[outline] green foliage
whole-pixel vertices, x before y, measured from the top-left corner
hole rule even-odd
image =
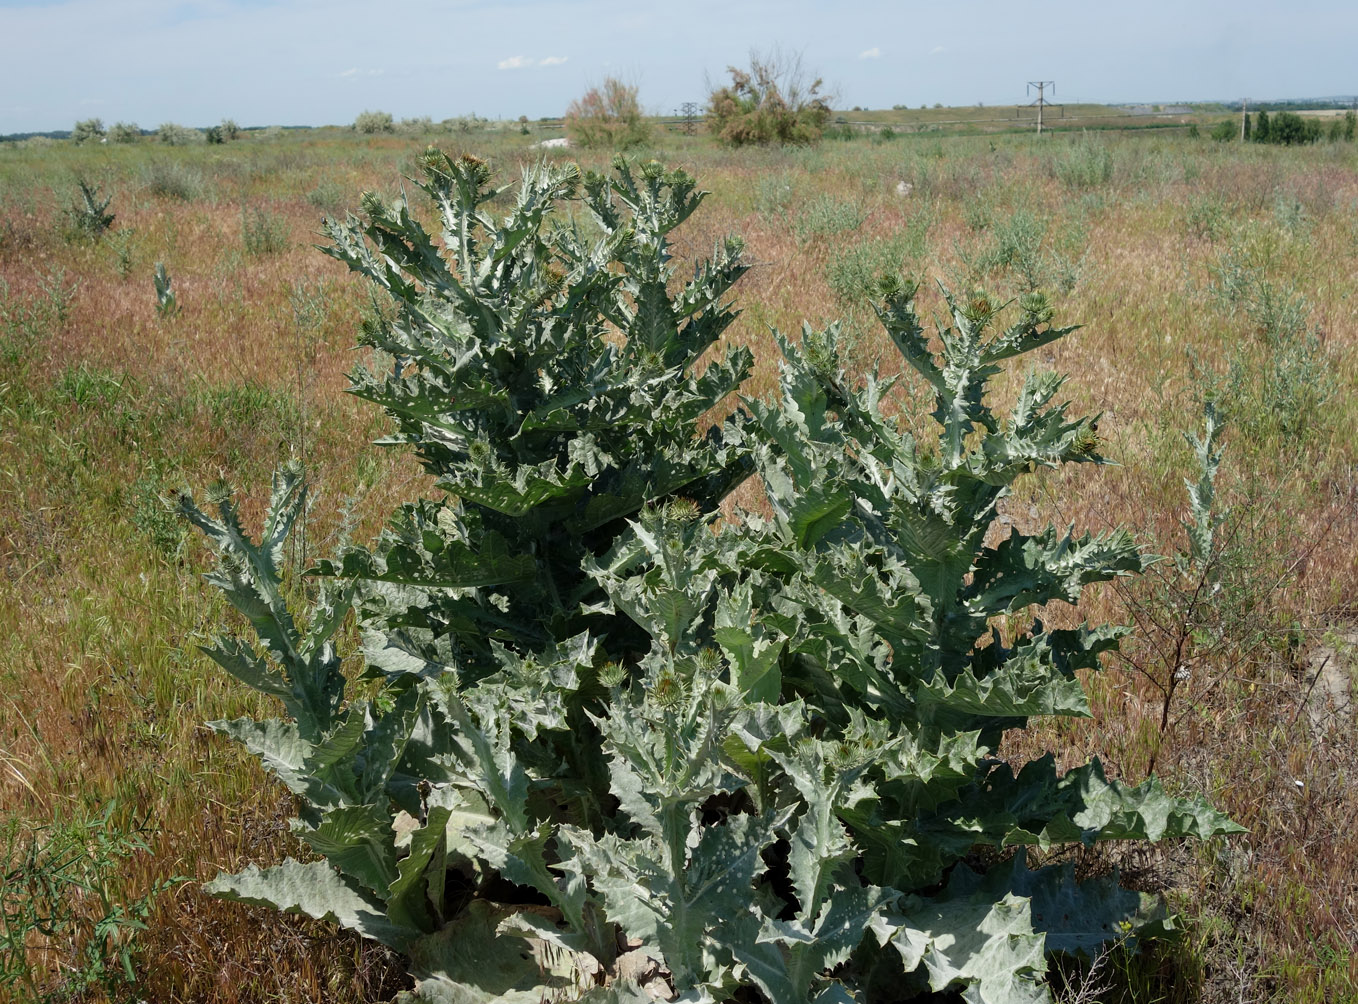
[[[70,1000],[99,987],[113,1000],[124,998],[134,985],[133,955],[136,934],[144,929],[155,897],[184,879],[171,879],[157,884],[149,893],[131,902],[120,902],[114,893],[114,881],[122,861],[147,851],[141,827],[123,828],[116,823],[117,803],[110,802],[97,814],[33,827],[13,818],[0,831],[0,988],[14,995],[11,999],[42,1002]],[[53,982],[31,964],[32,954],[47,944],[57,945],[68,939],[78,944],[76,961]]]
[[[753,52],[748,70],[730,66],[731,84],[716,89],[709,95],[707,109],[708,128],[722,143],[733,146],[781,144],[786,145],[807,145],[820,141],[830,117],[830,108],[821,93],[822,81],[817,78],[808,83],[799,58],[776,52],[765,58]]]
[[[133,268],[135,251],[133,244],[135,232],[131,227],[119,227],[107,235],[105,243],[114,256],[114,267],[120,277],[125,278],[130,274]]]
[[[102,140],[106,135],[102,120],[98,118],[94,118],[87,120],[82,120],[75,123],[71,133],[71,140],[78,145],[88,142]]]
[[[395,129],[393,118],[390,113],[379,111],[364,111],[357,116],[353,124],[354,130],[362,134],[394,133]]]
[[[307,192],[305,198],[310,205],[327,213],[333,213],[343,208],[347,196],[345,190],[336,182],[330,179],[321,179],[314,188]]]
[[[207,189],[206,183],[201,173],[193,168],[176,160],[152,160],[141,168],[141,178],[148,191],[153,195],[177,199],[188,202],[203,199]]]
[[[72,233],[87,240],[97,240],[102,237],[112,224],[116,215],[106,212],[112,200],[112,194],[100,199],[98,186],[92,186],[82,177],[77,177],[79,198],[68,208],[67,213]]]
[[[1077,189],[1098,187],[1106,184],[1112,179],[1113,165],[1112,153],[1103,142],[1083,133],[1078,139],[1066,146],[1056,158],[1054,164],[1056,177],[1069,187]]]
[[[168,122],[160,125],[157,130],[156,135],[159,142],[171,146],[181,146],[192,145],[205,142],[206,138],[202,131],[174,123]]]
[[[1061,775],[1051,756],[1013,767],[993,756],[1004,734],[1036,715],[1090,715],[1077,672],[1096,669],[1121,632],[1107,627],[1049,628],[1029,611],[1144,567],[1128,533],[990,533],[1010,484],[1034,468],[1103,461],[1092,420],[1068,417],[1059,375],[1030,373],[1009,416],[995,414],[986,393],[1003,362],[1063,337],[1043,296],[1024,296],[1006,329],[989,301],[944,295],[950,319],[932,352],[908,285],[884,283],[876,311],[897,350],[934,392],[938,438],[917,444],[895,420],[891,379],[850,386],[838,362],[837,331],[804,330],[799,347],[775,332],[785,357],[777,399],[730,405],[753,360],[744,348],[706,359],[736,314],[724,300],[745,268],[732,238],[678,282],[668,240],[704,196],[685,173],[618,161],[608,178],[557,164],[528,168],[505,218],[491,216],[489,172],[479,160],[428,151],[420,168],[441,232],[437,243],[405,203],[364,196],[363,215],[326,223],[330,254],[389,294],[395,307],[367,320],[363,338],[393,363],[354,372],[352,392],[383,407],[396,427],[385,443],[407,445],[446,495],[400,506],[372,548],[351,546],[314,568],[315,597],[304,615],[282,579],[288,536],[307,510],[306,488],[296,466],[277,473],[259,542],[246,535],[228,489],[211,488],[206,509],[184,494],[178,507],[220,550],[212,581],[250,624],[257,641],[223,636],[207,652],[232,675],[281,701],[288,718],[211,723],[250,749],[299,799],[298,834],[323,859],[218,877],[210,892],[333,920],[408,955],[421,1002],[491,1002],[769,999],[784,1004],[882,999],[870,987],[885,980],[992,1001],[1043,1001],[1047,952],[1085,953],[1131,930],[1164,930],[1151,899],[1119,890],[1111,877],[1078,884],[1068,866],[1034,868],[1004,848],[1222,834],[1239,829],[1200,800],[1170,799],[1154,779],[1134,788],[1106,778],[1097,760]],[[754,471],[763,485],[769,515],[722,511],[723,498]],[[352,609],[362,644],[361,688],[343,672],[336,638]],[[557,211],[563,202],[592,221],[589,237]]]
[[[885,238],[871,238],[856,242],[834,242],[826,268],[826,280],[838,300],[847,308],[869,302],[876,291],[878,279],[885,274],[909,274],[926,255],[928,230],[934,220],[927,210],[914,213],[904,229]]]
[[[1358,112],[1351,108],[1345,112],[1342,133],[1343,139],[1348,142],[1354,142],[1356,134],[1358,134]]]
[[[859,229],[866,218],[866,212],[862,204],[856,200],[838,198],[828,193],[821,193],[802,206],[792,219],[792,231],[799,244],[807,244],[823,238],[841,235]]]
[[[284,253],[289,247],[288,231],[286,219],[281,215],[259,207],[242,207],[242,244],[247,254],[254,256],[264,256]]]
[[[580,147],[625,150],[641,146],[649,141],[651,130],[644,117],[638,98],[638,88],[610,76],[598,87],[591,88],[580,98],[571,102],[564,119],[564,127],[572,144]]]
[[[1228,119],[1217,123],[1212,129],[1210,135],[1213,140],[1219,142],[1229,142],[1235,139],[1239,135],[1240,131],[1238,125],[1233,121]]]
[[[135,143],[141,141],[141,129],[136,123],[119,122],[108,128],[107,138],[110,143]]]
[[[180,309],[174,293],[171,288],[172,281],[166,270],[163,262],[156,262],[154,271],[153,282],[156,298],[156,310],[159,317],[164,320],[174,317]]]
[[[1319,120],[1288,111],[1275,112],[1274,117],[1266,119],[1266,113],[1261,111],[1259,126],[1254,136],[1255,141],[1290,146],[1316,142],[1322,137],[1322,129]]]
[[[1266,110],[1260,110],[1258,118],[1258,123],[1253,133],[1253,137],[1254,141],[1262,143],[1273,142],[1272,133],[1272,120],[1270,119]]]

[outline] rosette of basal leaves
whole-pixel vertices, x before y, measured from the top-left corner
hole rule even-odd
[[[494,668],[493,643],[542,644],[575,634],[590,622],[580,611],[598,598],[597,588],[581,571],[583,556],[603,552],[643,506],[681,496],[710,513],[752,467],[733,422],[699,431],[699,423],[737,389],[752,365],[748,349],[734,349],[694,370],[736,316],[725,298],[743,272],[740,241],[728,238],[681,282],[670,250],[670,235],[703,201],[692,177],[651,162],[634,169],[619,159],[611,176],[581,174],[573,164],[527,167],[502,220],[491,209],[509,190],[491,187],[488,167],[473,157],[452,158],[432,149],[423,157],[420,185],[439,224],[435,237],[404,203],[364,196],[363,215],[325,224],[333,244],[323,249],[391,295],[391,310],[367,328],[367,338],[392,365],[355,372],[352,393],[381,406],[397,425],[385,442],[408,444],[450,499],[404,505],[372,551],[354,549],[321,571],[371,584],[359,599],[375,618],[402,627],[394,652],[374,641],[371,662],[388,673],[421,672],[420,659],[454,663],[468,679]]]

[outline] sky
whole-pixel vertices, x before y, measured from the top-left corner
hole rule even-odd
[[[996,0],[839,0],[691,0],[663,3],[646,0],[315,0],[0,0],[0,134],[67,129],[79,119],[207,126],[229,117],[243,126],[348,124],[363,110],[384,110],[397,117],[555,117],[589,87],[613,75],[636,85],[648,111],[668,114],[725,80],[728,65],[747,65],[751,50],[799,55],[806,70],[825,79],[841,108],[1024,103],[1027,80],[1055,80],[1055,101],[1143,102],[1323,96],[1358,93],[1358,3],[1330,0],[1115,3],[1102,0],[1021,4]]]

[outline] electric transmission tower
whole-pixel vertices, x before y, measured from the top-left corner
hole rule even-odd
[[[682,119],[681,128],[685,134],[692,135],[696,132],[697,123],[701,109],[698,103],[692,101],[683,103],[678,111]]]
[[[1055,81],[1029,81],[1027,87],[1027,93],[1031,94],[1035,87],[1038,96],[1036,101],[1031,104],[1037,107],[1037,133],[1041,135],[1043,128],[1043,112],[1046,105],[1045,96],[1045,90],[1049,87],[1054,94],[1055,88]]]

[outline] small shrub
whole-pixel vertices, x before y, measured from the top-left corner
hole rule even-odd
[[[305,198],[310,205],[327,213],[333,213],[343,208],[346,197],[345,190],[336,182],[330,179],[322,179],[314,188],[307,192]]]
[[[571,102],[564,119],[564,126],[571,143],[579,147],[625,150],[643,145],[649,141],[651,133],[650,126],[645,120],[638,98],[638,88],[610,76],[598,87],[591,88],[580,98]]]
[[[1112,179],[1113,167],[1112,153],[1104,143],[1085,134],[1066,146],[1056,158],[1054,167],[1057,178],[1071,188],[1094,188],[1108,183]]]
[[[98,141],[105,138],[106,133],[101,119],[96,118],[76,122],[71,133],[71,140],[78,145],[93,141]]]
[[[422,135],[434,131],[434,123],[428,115],[423,117],[405,118],[395,125],[395,131],[405,135]]]
[[[759,215],[767,221],[780,220],[785,223],[789,221],[789,209],[795,198],[795,190],[792,175],[786,172],[766,172],[759,175],[756,181],[754,206]]]
[[[395,132],[395,124],[390,113],[379,111],[364,111],[357,116],[353,124],[354,130],[362,134],[369,135]]]
[[[1210,135],[1211,139],[1217,142],[1229,142],[1235,139],[1239,136],[1240,131],[1237,123],[1228,119],[1217,123],[1212,129]]]
[[[224,142],[232,142],[237,140],[241,137],[242,131],[236,122],[232,119],[225,117],[217,128]]]
[[[107,136],[109,142],[126,144],[139,142],[141,138],[141,129],[136,123],[118,122],[109,128]]]
[[[183,520],[178,518],[175,504],[171,501],[178,485],[168,480],[158,466],[152,464],[130,487],[131,524],[146,537],[155,551],[167,560],[176,561],[183,557],[188,541],[188,535]]]
[[[242,243],[247,254],[254,256],[263,256],[284,253],[289,247],[288,231],[286,219],[281,215],[259,207],[242,207]]]
[[[857,230],[866,218],[865,208],[858,201],[838,198],[826,191],[816,195],[797,212],[792,223],[793,233],[799,243],[805,244],[815,240]]]
[[[156,135],[158,142],[172,146],[185,146],[206,142],[206,137],[202,131],[173,123],[163,123],[157,130]]]
[[[1186,228],[1192,236],[1214,242],[1226,235],[1229,231],[1230,217],[1223,201],[1215,195],[1194,195],[1190,200],[1186,221]]]
[[[140,171],[142,182],[152,195],[189,202],[201,200],[206,195],[206,184],[201,172],[177,160],[153,160],[143,166]]]
[[[124,903],[114,896],[114,883],[126,860],[148,852],[143,826],[120,827],[116,822],[117,802],[108,802],[97,814],[35,826],[14,818],[0,826],[0,952],[0,991],[7,991],[7,999],[43,1002],[86,998],[98,989],[107,1000],[129,1000],[137,979],[132,962],[136,935],[144,930],[156,896],[185,879],[175,878],[159,883],[143,896]],[[77,946],[74,964],[65,966],[56,986],[30,965],[30,955],[41,946],[72,942]]]
[[[767,58],[752,52],[749,70],[730,67],[731,83],[709,94],[707,109],[708,128],[721,142],[733,146],[781,144],[804,145],[819,142],[830,118],[830,108],[821,93],[822,80],[818,77],[808,83],[799,58],[776,52]]]

